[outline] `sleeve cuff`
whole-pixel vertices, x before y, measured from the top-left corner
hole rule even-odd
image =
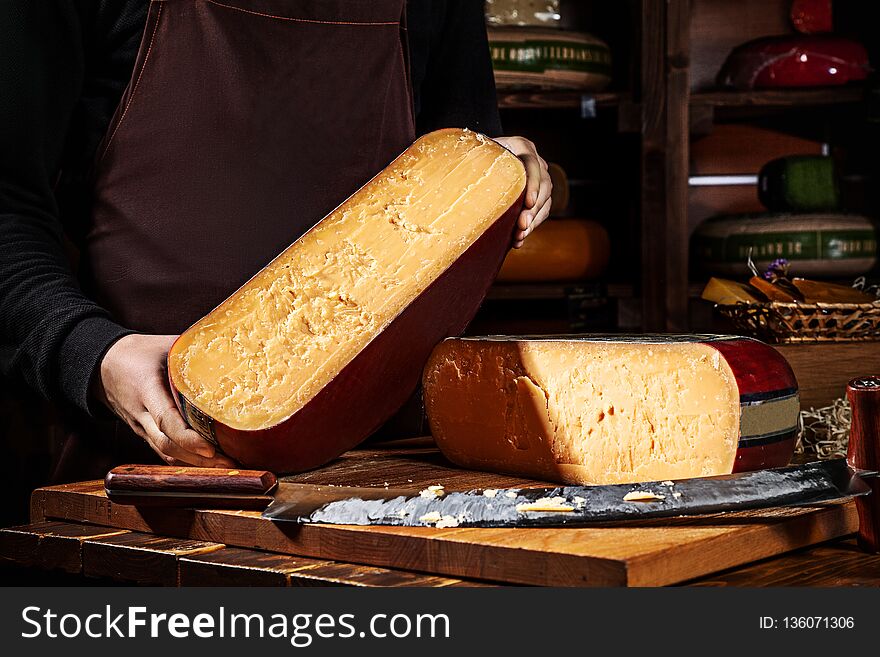
[[[107,317],[88,317],[77,323],[62,342],[58,358],[58,373],[61,392],[65,399],[89,415],[94,415],[98,408],[99,402],[91,398],[90,392],[92,383],[104,354],[119,338],[135,332],[118,325]]]

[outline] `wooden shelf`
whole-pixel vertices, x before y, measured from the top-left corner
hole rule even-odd
[[[498,91],[498,103],[501,109],[582,109],[585,103],[594,102],[597,107],[614,107],[630,101],[629,94],[613,92],[565,91],[536,91],[504,92]]]
[[[634,286],[627,283],[608,283],[604,284],[587,281],[581,282],[573,281],[571,282],[534,283],[497,283],[491,287],[486,300],[539,300],[566,299],[574,295],[587,294],[593,296],[603,296],[609,298],[634,298]],[[603,293],[597,294],[600,289]]]
[[[727,107],[788,107],[825,105],[855,103],[861,101],[864,96],[864,88],[860,86],[842,86],[805,89],[782,89],[739,91],[730,90],[699,92],[690,95],[690,106]]]

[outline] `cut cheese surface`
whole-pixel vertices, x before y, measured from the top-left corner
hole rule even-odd
[[[260,430],[276,425],[298,412],[417,297],[478,239],[484,231],[515,203],[524,188],[525,172],[519,160],[491,139],[465,130],[444,130],[424,136],[393,163],[286,250],[233,295],[182,335],[169,353],[169,371],[173,386],[193,405],[212,419],[238,430]]]
[[[740,438],[740,391],[733,370],[718,349],[695,339],[635,337],[550,337],[540,338],[472,338],[447,340],[436,348],[426,367],[423,379],[425,401],[432,432],[443,453],[454,462],[468,468],[512,473],[566,483],[599,484],[687,478],[733,472]]]

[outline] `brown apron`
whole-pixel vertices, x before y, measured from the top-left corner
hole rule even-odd
[[[179,333],[214,307],[408,146],[415,138],[405,25],[405,0],[155,0],[150,3],[146,27],[132,77],[97,154],[93,211],[82,260],[83,288],[127,328],[146,333]],[[118,454],[121,432],[118,424],[106,438]],[[73,434],[103,432],[90,427]]]
[[[164,0],[152,2],[133,76],[98,153],[93,222],[86,241],[87,289],[123,326],[147,333],[178,333],[203,316],[413,142],[414,131],[404,26],[405,0]]]

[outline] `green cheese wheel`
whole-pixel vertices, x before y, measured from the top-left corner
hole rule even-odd
[[[866,217],[853,214],[821,213],[801,214],[763,213],[715,217],[703,222],[696,230],[691,241],[691,256],[693,264],[704,272],[713,274],[744,275],[748,273],[747,260],[751,249],[752,258],[759,270],[763,271],[774,259],[785,258],[791,262],[791,274],[797,276],[814,276],[845,277],[865,274],[876,265],[878,254],[878,238],[876,226]]]
[[[838,210],[840,206],[840,197],[834,160],[825,156],[800,155],[776,159],[764,165],[759,174],[758,195],[761,202],[771,211],[808,212]]]
[[[611,53],[604,42],[586,33],[536,28],[498,28],[488,30],[496,85],[501,89],[529,88],[601,90],[611,81]]]

